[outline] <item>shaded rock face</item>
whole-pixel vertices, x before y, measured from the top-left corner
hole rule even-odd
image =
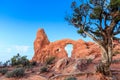
[[[118,41],[114,41],[114,51],[117,52],[115,51],[120,52],[120,42]]]
[[[63,58],[61,59],[60,59],[56,62],[54,67],[51,69],[53,70],[57,73],[63,73],[61,74],[70,73],[82,72],[86,73],[88,72],[95,73],[96,71],[95,64],[91,61],[90,63],[89,60],[85,59],[82,59],[78,58],[80,59],[67,58]]]
[[[82,40],[77,40],[77,41],[69,39],[64,39],[53,42],[50,42],[47,37],[47,35],[46,35],[44,30],[43,29],[39,29],[37,33],[36,38],[34,42],[34,57],[31,59],[38,62],[45,62],[46,58],[53,56],[57,57],[56,58],[56,59],[67,58],[68,56],[67,51],[66,53],[65,47],[69,44],[73,45],[73,49],[71,53],[71,58],[79,58],[83,59],[88,58],[86,59],[91,58],[93,59],[94,58],[100,57],[100,53],[101,53],[100,49],[95,43],[91,42],[86,42]],[[118,45],[117,47],[119,48]]]

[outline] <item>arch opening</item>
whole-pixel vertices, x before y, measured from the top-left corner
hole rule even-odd
[[[73,45],[71,44],[67,44],[65,47],[65,49],[68,55],[68,57],[71,57],[72,55]]]

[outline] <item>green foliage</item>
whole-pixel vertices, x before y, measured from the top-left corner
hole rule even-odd
[[[45,63],[48,65],[48,64],[52,64],[52,63],[55,59],[55,57],[51,56],[53,57],[49,57],[47,58]]]
[[[120,16],[119,16],[114,19],[116,23],[117,22],[120,21]],[[119,13],[120,15],[120,12]]]
[[[118,10],[116,9],[120,8],[120,0],[111,0],[110,5],[111,8],[115,10]]]
[[[12,57],[11,60],[11,64],[12,66],[20,64],[18,63],[19,61],[18,60],[20,56],[18,53],[17,55]]]
[[[25,57],[27,56],[20,56],[18,53],[15,57],[14,55],[12,59],[11,57],[11,65],[14,66],[24,66],[22,67],[27,66],[29,65],[29,60]]]
[[[110,7],[112,12],[119,11],[119,15],[120,13],[120,0],[111,0],[109,7]],[[116,22],[120,21],[120,16],[118,16],[114,18],[115,22],[118,23]]]
[[[120,54],[120,52],[118,51],[114,51],[113,54],[113,56],[117,56],[115,55]]]
[[[24,66],[28,66],[29,64],[29,60],[25,57],[27,56],[22,56],[20,59],[20,63]]]
[[[103,74],[106,75],[110,76],[110,71],[109,67],[111,64],[112,59],[109,56],[113,56],[113,52],[112,51],[113,47],[110,45],[113,45],[113,40],[120,40],[119,36],[118,36],[120,33],[120,0],[82,0],[84,1],[78,0],[79,1],[74,1],[72,4],[72,14],[66,18],[65,19],[71,24],[78,29],[78,33],[82,34],[83,37],[86,37],[86,35],[92,39],[93,40],[100,46],[103,51],[104,48],[105,52],[102,53],[102,55],[104,58],[104,59],[102,58],[102,62],[99,66],[98,64],[97,70]],[[107,62],[103,63],[103,60]],[[103,56],[105,55],[107,55],[107,56]],[[110,53],[109,55],[107,54]],[[79,2],[80,1],[82,2]],[[76,4],[77,3],[79,4]],[[91,60],[90,61],[91,63]]]
[[[101,7],[96,7],[93,9],[93,13],[91,13],[90,18],[95,19],[96,19],[100,18],[100,14],[102,11]]]
[[[30,65],[35,66],[37,65],[37,62],[36,61],[32,61],[31,63],[30,61]]]
[[[87,63],[89,64],[92,63],[93,59],[87,59]]]
[[[40,72],[43,73],[48,71],[48,70],[47,66],[44,66],[40,68]]]
[[[84,33],[82,29],[81,29],[77,31],[80,35],[81,34]]]
[[[48,71],[48,67],[47,66],[51,64],[52,64],[55,59],[55,57],[51,56],[52,57],[48,57],[45,62],[45,65],[44,66],[40,68],[40,72],[43,73]]]
[[[0,73],[4,75],[5,74],[7,73],[8,69],[6,68],[1,68],[0,71]]]
[[[105,39],[104,38],[103,34],[104,30],[106,34],[107,31],[107,28],[105,27],[109,27],[113,25],[109,24],[111,23],[113,19],[114,20],[116,25],[118,26],[120,25],[116,23],[120,21],[120,16],[117,14],[120,14],[120,0],[110,0],[110,2],[106,0],[85,0],[79,4],[77,4],[77,2],[80,3],[77,1],[72,2],[72,7],[71,7],[73,12],[72,12],[71,16],[66,16],[66,18],[65,18],[70,24],[74,25],[74,27],[78,28],[78,33],[82,35],[83,37],[87,37],[86,36],[87,33],[87,36],[92,37],[93,40],[98,39],[99,40]],[[113,32],[117,32],[115,31],[119,30],[114,28]],[[114,14],[117,16],[112,15]],[[113,34],[112,32],[111,34]],[[93,38],[94,36],[94,39]]]
[[[65,80],[77,80],[77,78],[73,77],[69,77],[67,78],[63,79]]]
[[[8,78],[9,78],[13,77],[13,73],[14,72],[11,71],[7,72],[5,76]]]
[[[25,72],[24,68],[18,68],[14,69],[14,70],[7,73],[6,76],[7,78],[16,77],[23,77],[25,74]]]

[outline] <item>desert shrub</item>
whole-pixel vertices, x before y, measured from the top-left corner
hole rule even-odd
[[[26,66],[23,66],[24,68],[29,70],[30,69],[31,69],[35,66],[37,66],[37,62],[35,61],[31,61],[33,62],[29,62]]]
[[[8,78],[9,78],[13,77],[13,73],[14,72],[11,71],[7,72],[5,76]]]
[[[29,66],[29,61],[26,56],[20,56],[18,53],[17,55],[12,57],[11,60],[11,65],[14,66],[24,66],[22,67],[26,66]]]
[[[48,71],[48,70],[47,66],[44,66],[40,68],[40,72],[43,73]]]
[[[115,55],[120,54],[120,52],[118,51],[114,51],[113,54],[113,56],[117,56]]]
[[[55,59],[55,57],[51,56],[52,57],[48,57],[46,60],[46,64],[52,64],[52,63]]]
[[[93,59],[89,59],[91,58],[87,59],[87,64],[88,64],[92,63]]]
[[[37,65],[37,62],[36,61],[32,61],[31,63],[30,61],[30,65],[35,66]]]
[[[77,78],[73,77],[69,77],[67,78],[63,79],[65,80],[77,80]]]
[[[22,56],[20,59],[20,63],[24,66],[29,66],[30,62],[29,61],[26,57],[27,56]]]
[[[8,69],[6,68],[1,68],[0,71],[0,73],[4,75],[5,74],[7,73]]]
[[[113,60],[112,63],[120,63],[120,59],[116,60]]]
[[[18,53],[17,55],[12,57],[11,60],[11,65],[14,66],[20,64],[19,61],[20,55]]]
[[[14,70],[7,73],[6,76],[7,77],[9,78],[14,77],[23,77],[25,75],[25,71],[24,68],[18,68],[14,69]]]

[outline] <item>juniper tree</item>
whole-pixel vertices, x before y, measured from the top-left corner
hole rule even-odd
[[[111,64],[113,55],[113,40],[120,40],[119,36],[118,36],[120,32],[120,0],[78,0],[80,1],[76,1],[72,2],[71,9],[72,7],[72,14],[67,16],[66,17],[65,19],[71,24],[75,27],[78,28],[78,31],[76,31],[84,37],[89,36],[92,40],[93,38],[94,42],[100,46],[102,52],[101,57],[102,55],[101,63],[97,66],[97,70],[105,75],[111,75],[110,68],[109,68]]]

